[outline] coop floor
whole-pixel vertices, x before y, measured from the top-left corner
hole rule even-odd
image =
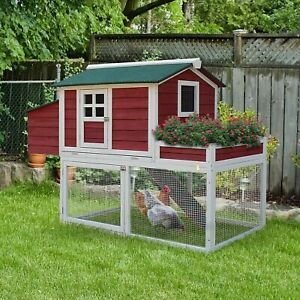
[[[139,235],[172,241],[180,243],[204,247],[205,245],[205,229],[195,225],[188,217],[180,216],[185,225],[185,229],[166,229],[161,226],[153,226],[149,221],[146,216],[142,215],[134,206],[131,210],[131,232]],[[216,242],[217,244],[236,236],[247,231],[252,228],[234,224],[233,225],[219,221],[216,224]],[[119,225],[120,223],[120,212],[116,209],[115,211],[104,214],[101,211],[100,215],[95,214],[87,219],[88,220],[106,224]]]

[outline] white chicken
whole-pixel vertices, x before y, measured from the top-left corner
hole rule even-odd
[[[156,226],[161,225],[167,229],[173,229],[175,228],[184,229],[184,224],[174,209],[164,204],[156,197],[149,192],[150,191],[145,190],[144,192],[145,200],[145,204],[147,208],[147,215],[149,220],[153,226]]]

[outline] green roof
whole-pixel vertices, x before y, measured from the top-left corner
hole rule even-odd
[[[57,87],[70,86],[87,85],[110,84],[142,83],[158,83],[179,72],[188,68],[193,65],[190,63],[180,63],[176,64],[166,64],[146,65],[134,66],[112,67],[93,69],[88,69],[80,73],[55,84],[53,85]]]

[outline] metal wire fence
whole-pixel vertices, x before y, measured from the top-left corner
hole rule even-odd
[[[261,214],[261,166],[260,164],[217,172],[216,207],[216,243],[221,243],[233,237],[248,231],[253,228],[259,225]]]
[[[88,168],[76,167],[75,179],[72,181],[68,180],[68,193],[69,195],[67,208],[68,210],[68,216],[79,219],[107,224],[120,226],[121,210],[120,193],[121,195],[120,184],[120,171]],[[69,169],[75,167],[67,167]]]
[[[54,81],[46,80],[48,81],[0,81],[0,136],[3,136],[0,140],[0,153],[3,152],[9,155],[15,155],[20,156],[26,154],[27,136],[27,111],[32,108],[53,100],[54,100],[54,90],[49,88]]]
[[[68,174],[62,181],[64,193],[62,200],[62,216],[68,221],[98,227],[175,245],[194,249],[211,251],[253,232],[263,226],[263,219],[264,209],[262,191],[262,164],[253,164],[247,166],[237,166],[216,172],[216,178],[215,197],[209,195],[209,176],[205,173],[169,170],[150,167],[130,167],[126,170],[124,166],[110,165],[93,165],[80,162],[70,162],[66,165],[62,160],[63,172]],[[75,176],[69,176],[69,170],[75,172]]]

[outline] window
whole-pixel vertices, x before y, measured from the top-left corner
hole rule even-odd
[[[195,113],[199,113],[199,82],[189,81],[178,81],[178,116],[181,117],[187,117],[192,114]]]
[[[97,93],[89,93],[83,94],[83,117],[86,119],[95,119],[104,118],[105,114],[105,95],[106,94],[98,92],[100,93],[95,92]]]

